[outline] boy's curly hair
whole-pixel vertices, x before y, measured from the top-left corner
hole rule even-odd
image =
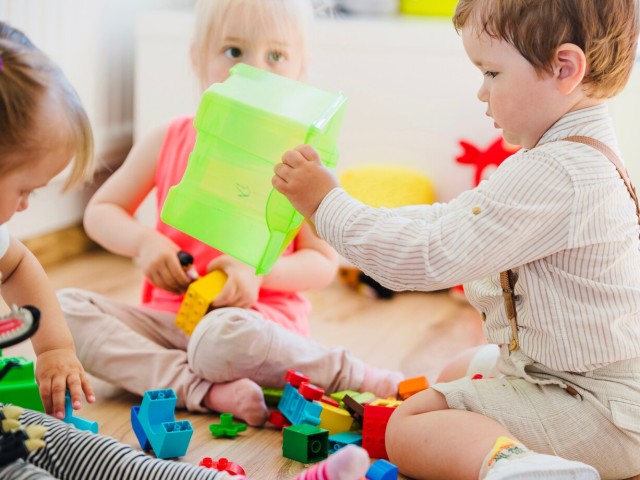
[[[621,92],[628,81],[637,52],[639,28],[639,9],[638,0],[459,0],[453,19],[454,26],[459,31],[471,20],[479,32],[511,43],[532,65],[540,74],[551,73],[551,64],[556,48],[565,42],[575,44],[584,51],[587,61],[587,71],[583,82],[590,96],[596,98],[610,98]]]

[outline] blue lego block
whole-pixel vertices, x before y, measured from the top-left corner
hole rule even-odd
[[[339,449],[351,444],[359,446],[362,446],[362,434],[355,433],[349,432],[342,432],[329,436],[329,453],[332,454],[339,450]]]
[[[171,389],[153,390],[145,392],[143,399],[137,414],[137,419],[149,443],[157,458],[173,458],[183,456],[186,452],[193,433],[193,429],[189,421],[175,421],[174,411],[177,400],[175,392]]]
[[[379,459],[372,463],[369,469],[366,474],[366,479],[371,480],[398,480],[398,468],[391,463],[383,459]]]
[[[98,423],[94,421],[87,420],[74,416],[73,411],[70,394],[67,390],[65,397],[65,416],[61,421],[74,425],[77,429],[89,431],[96,434],[98,433]]]
[[[142,450],[144,451],[148,451],[152,449],[151,445],[138,418],[140,406],[131,406],[131,422],[134,432]]]
[[[298,390],[288,382],[285,386],[283,395],[277,407],[292,425],[308,424],[316,426],[320,424],[320,415],[322,411],[322,407],[318,402],[306,400],[298,391]]]

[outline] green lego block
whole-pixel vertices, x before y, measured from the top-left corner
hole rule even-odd
[[[21,357],[0,357],[0,403],[7,404],[13,404],[28,409],[44,412],[44,408],[35,378],[34,362],[28,359]]]
[[[262,389],[265,401],[265,403],[269,406],[277,407],[283,395],[284,391],[283,389],[269,388],[263,388]]]
[[[328,457],[328,430],[306,424],[301,424],[284,428],[283,433],[283,457],[305,463],[312,463],[320,461]]]

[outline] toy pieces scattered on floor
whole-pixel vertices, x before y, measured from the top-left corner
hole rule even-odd
[[[373,279],[365,274],[355,267],[346,265],[339,266],[339,277],[342,283],[362,294],[374,298],[387,299],[391,299],[395,292],[383,286]]]

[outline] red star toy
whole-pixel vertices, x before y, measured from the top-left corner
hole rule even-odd
[[[504,160],[514,154],[520,148],[513,145],[508,144],[502,137],[498,137],[486,150],[481,150],[472,144],[462,140],[458,143],[463,147],[464,151],[462,155],[455,158],[458,163],[472,165],[476,167],[474,182],[475,187],[480,183],[484,170],[491,165],[499,166]]]

